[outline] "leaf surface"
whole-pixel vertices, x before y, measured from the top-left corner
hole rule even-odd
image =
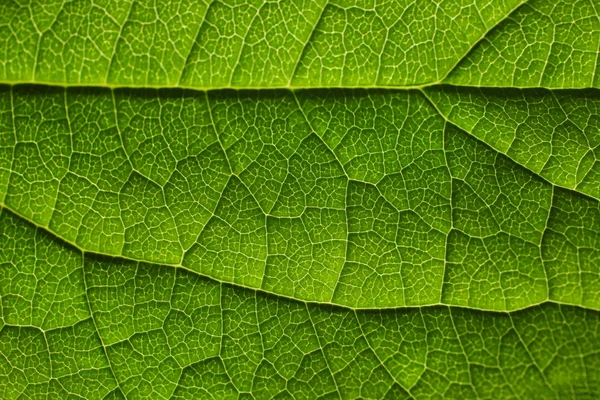
[[[406,0],[374,2],[366,0],[305,0],[292,2],[236,1],[193,2],[189,0],[161,1],[148,5],[127,0],[96,2],[82,0],[74,2],[53,1],[29,5],[10,0],[0,5],[0,31],[6,39],[1,46],[0,80],[7,82],[42,82],[62,84],[109,85],[210,88],[221,87],[303,87],[410,86],[446,82],[460,85],[571,88],[598,87],[598,42],[600,38],[600,21],[595,0],[570,0],[558,4],[547,0],[494,2],[479,0],[464,0],[420,3]]]
[[[183,398],[200,397],[236,398],[242,393],[252,394],[255,398],[286,397],[365,397],[416,398],[433,396],[498,398],[587,396],[597,392],[600,384],[595,370],[600,366],[598,348],[600,321],[598,312],[576,307],[547,303],[509,314],[443,306],[389,310],[353,310],[301,302],[216,282],[182,269],[128,261],[83,253],[11,213],[3,210],[0,217],[3,275],[1,283],[3,326],[0,332],[2,391],[4,397],[56,397],[77,396],[86,398],[125,397]],[[569,370],[569,379],[565,381],[563,371]]]
[[[431,2],[347,0],[266,2],[261,0],[198,2],[79,1],[33,3],[6,1],[0,8],[0,82],[0,398],[8,398],[532,398],[596,398],[600,392],[600,210],[600,108],[598,69],[600,25],[596,0],[501,2],[470,0]]]

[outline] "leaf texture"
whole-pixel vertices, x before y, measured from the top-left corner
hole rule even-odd
[[[447,304],[508,311],[550,300],[599,309],[597,272],[586,260],[599,258],[600,214],[597,200],[579,194],[577,190],[598,195],[597,162],[581,173],[582,163],[593,149],[585,148],[600,132],[589,118],[598,102],[594,95],[561,97],[556,110],[571,107],[567,116],[541,103],[538,116],[529,104],[549,98],[536,92],[519,92],[510,97],[441,87],[434,92],[405,91],[235,92],[144,91],[16,87],[2,92],[4,104],[12,104],[4,119],[17,138],[6,150],[5,206],[86,251],[149,262],[176,265],[219,280],[298,299],[363,308]],[[493,111],[507,109],[509,101],[516,110],[523,109],[523,121],[514,121]],[[576,140],[542,140],[560,131]],[[560,189],[551,180],[567,183],[576,190]],[[503,150],[499,153],[473,137],[478,137]],[[556,263],[559,254],[573,262]],[[470,115],[480,115],[482,120],[470,123]],[[439,114],[433,104],[446,108]],[[571,184],[577,175],[581,179],[578,185]]]
[[[441,2],[344,0],[245,1],[64,1],[28,2],[10,0],[0,4],[0,94],[0,398],[393,398],[597,398],[600,394],[600,102],[598,70],[600,24],[597,0],[513,1],[454,0]]]
[[[366,0],[307,0],[288,2],[266,2],[262,0],[213,1],[209,3],[186,0],[170,1],[163,0],[150,4],[130,1],[52,1],[28,4],[12,0],[0,4],[0,31],[6,39],[1,46],[0,80],[8,82],[43,82],[63,84],[155,86],[207,88],[223,87],[302,87],[409,86],[445,82],[462,85],[567,88],[597,88],[599,84],[597,63],[600,26],[597,0],[570,0],[558,3],[546,0],[535,0],[524,4],[519,0],[496,2],[480,0],[461,0],[423,3],[405,0],[375,2]]]
[[[549,303],[512,313],[490,312],[442,306],[388,310],[355,310],[305,303],[216,282],[182,269],[85,254],[7,211],[0,213],[3,275],[1,283],[3,326],[0,333],[2,397],[78,397],[233,398],[246,394],[258,398],[315,398],[319,397],[414,398],[443,396],[449,398],[536,398],[593,397],[600,385],[596,371],[600,366],[600,319],[597,311]],[[569,370],[569,380],[564,379],[563,371]]]

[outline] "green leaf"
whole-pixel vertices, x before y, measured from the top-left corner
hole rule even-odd
[[[600,380],[595,372],[599,367],[600,316],[597,311],[549,303],[510,313],[441,306],[387,310],[354,310],[297,301],[216,282],[183,269],[135,262],[83,253],[6,210],[0,216],[3,278],[1,282],[3,327],[0,333],[0,388],[4,397],[67,397],[102,398],[113,392],[131,398],[150,397],[238,397],[239,393],[250,392],[258,399],[277,396],[301,398],[334,397],[430,397],[543,398],[591,396],[599,390]]]
[[[600,101],[598,70],[600,23],[595,0],[500,2],[477,0],[427,2],[350,0],[269,2],[254,0],[199,2],[78,1],[33,3],[5,1],[0,8],[0,65],[0,398],[548,398],[597,398],[600,394],[600,215]]]
[[[571,88],[600,87],[597,65],[600,24],[595,0],[569,0],[559,4],[546,0],[536,0],[523,4],[522,0],[496,2],[481,0],[460,0],[420,4],[406,0],[375,2],[367,0],[301,0],[290,2],[266,2],[259,0],[214,1],[209,4],[182,0],[174,1],[160,0],[151,5],[130,1],[105,0],[97,3],[86,0],[65,2],[55,0],[28,5],[12,0],[0,4],[0,31],[5,39],[1,45],[0,80],[15,82],[49,82],[63,84],[81,84],[208,88],[217,87],[258,87],[409,86],[445,81],[463,85]]]

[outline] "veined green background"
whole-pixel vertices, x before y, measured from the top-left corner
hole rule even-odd
[[[0,83],[0,398],[549,398],[597,398],[600,393],[600,99],[598,71],[600,28],[598,0],[536,1],[282,1],[40,1],[9,0],[0,5]]]

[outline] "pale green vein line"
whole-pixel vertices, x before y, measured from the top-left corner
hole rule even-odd
[[[491,147],[495,151],[505,156],[518,165],[531,172],[537,176],[544,181],[551,185],[563,188],[569,190],[574,191],[574,188],[549,181],[543,177],[537,172],[532,170],[515,159],[508,154],[482,141],[470,132],[463,128],[461,127],[458,128],[466,132],[477,141],[482,143],[486,146]],[[455,125],[441,110],[436,102],[428,95],[426,90],[419,90],[429,102],[436,110],[439,114],[444,120],[452,125]],[[600,198],[597,198],[590,194],[586,193],[577,192],[584,196],[589,197],[597,201],[600,201]]]
[[[237,55],[236,60],[232,65],[231,73],[229,81],[229,87],[234,87],[233,82],[236,71],[240,64],[240,62],[246,42],[247,37],[252,28],[254,21],[258,18],[263,7],[266,3],[262,3],[256,10],[255,14],[248,26],[241,43],[239,51]]]
[[[116,39],[114,43],[113,50],[108,62],[104,81],[105,85],[109,83],[109,78],[110,72],[112,68],[114,60],[116,56],[119,43],[122,39],[123,33],[124,28],[130,19],[132,11],[135,6],[135,2],[139,0],[131,0],[130,7],[128,11],[126,16],[121,25]]]
[[[111,361],[106,350],[106,346],[103,341],[102,337],[99,332],[98,328],[90,302],[88,292],[89,288],[85,271],[82,271],[85,297],[87,306],[94,329],[100,342],[100,346],[107,363],[110,372],[117,386],[117,387],[121,388],[121,384],[118,379]],[[85,263],[85,257],[83,253],[82,254],[81,261],[83,270]]]
[[[496,24],[491,26],[484,32],[462,56],[458,58],[454,65],[449,68],[445,75],[440,78],[432,84],[438,84],[443,83],[466,57],[474,49],[478,46],[481,41],[485,40],[488,34],[498,27],[519,9],[530,0],[522,0],[519,4],[496,22]]]
[[[211,6],[213,5],[216,0],[210,0],[206,5],[206,9],[202,18],[199,24],[198,23],[198,28],[196,32],[193,36],[193,40],[192,41],[187,55],[184,60],[182,67],[176,86],[180,87],[181,79],[183,78],[185,71],[188,66],[189,61],[199,37]]]
[[[536,368],[539,372],[548,388],[552,390],[556,395],[557,400],[559,395],[549,382],[547,377],[542,368],[541,368],[525,342],[522,337],[514,322],[514,319],[511,314],[507,314],[510,320],[515,333],[529,357],[532,363]]]
[[[313,320],[308,304],[306,304],[306,309],[308,317],[316,337],[319,348],[319,350],[323,356],[325,363],[334,383],[337,394],[339,399],[342,399],[342,397],[340,389],[332,369],[331,370],[330,362],[327,357],[325,353],[325,348],[322,344],[321,339],[318,333],[316,325]]]
[[[401,384],[387,367],[381,359],[369,341],[367,335],[366,335],[358,317],[356,309],[354,311],[354,317],[360,330],[361,334],[368,346],[375,356],[377,360],[382,367],[389,375],[392,379],[394,383],[401,387],[406,393],[408,393],[411,399],[416,399],[410,392],[408,388]]]
[[[329,0],[325,0],[324,4],[317,18],[315,23],[312,28],[307,37],[306,43],[304,43],[302,48],[297,58],[291,71],[290,77],[288,81],[288,86],[290,87],[292,86],[292,82],[296,74],[296,72],[308,46],[316,30],[322,19],[325,10],[329,4]]]
[[[46,227],[31,221],[14,210],[8,207],[4,204],[0,204],[0,210],[5,210],[28,222],[32,225],[49,233],[61,241],[66,243],[84,254],[103,256],[151,265],[162,265],[181,270],[219,283],[263,293],[277,297],[286,298],[305,304],[315,304],[325,306],[334,306],[342,309],[355,310],[385,310],[414,309],[433,308],[441,306],[485,312],[508,314],[523,310],[529,309],[542,304],[554,304],[580,308],[585,310],[594,311],[600,311],[592,307],[552,300],[537,302],[522,307],[509,310],[496,310],[482,309],[469,306],[440,303],[434,303],[396,307],[353,307],[329,302],[304,300],[258,288],[249,286],[235,282],[224,281],[191,269],[180,264],[162,264],[149,260],[134,259],[126,256],[90,251],[85,250],[75,243],[59,237]]]

